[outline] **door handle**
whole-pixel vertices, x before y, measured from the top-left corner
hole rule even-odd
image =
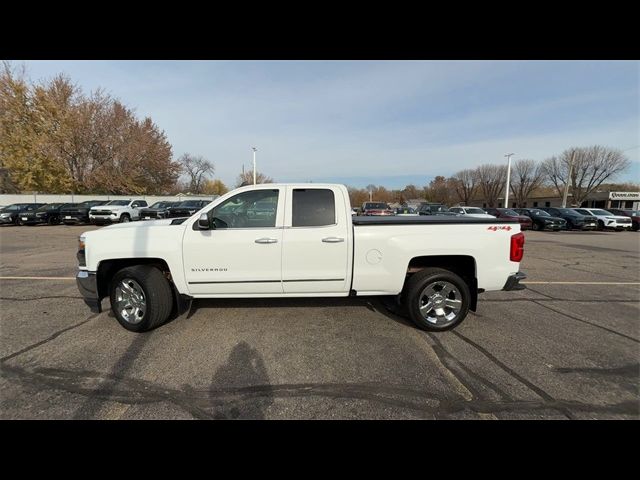
[[[255,240],[255,243],[264,244],[268,244],[277,243],[277,239],[273,238],[263,237],[265,238],[260,238]]]
[[[344,242],[344,238],[336,237],[327,237],[322,239],[322,242],[327,243],[337,243]]]

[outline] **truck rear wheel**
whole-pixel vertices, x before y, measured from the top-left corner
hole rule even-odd
[[[404,302],[412,321],[421,329],[431,331],[444,331],[454,328],[464,320],[468,313],[471,297],[469,288],[465,281],[458,275],[448,270],[440,268],[425,268],[410,277],[405,287]]]
[[[144,332],[158,327],[166,322],[172,310],[173,298],[171,287],[164,275],[158,268],[148,265],[137,265],[122,269],[115,274],[109,286],[110,294],[111,308],[119,323],[128,330],[135,332]]]

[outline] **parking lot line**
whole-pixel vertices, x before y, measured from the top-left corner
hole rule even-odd
[[[9,276],[5,277],[0,277],[0,280],[75,280],[75,277],[24,277]]]
[[[526,285],[538,285],[547,284],[570,285],[640,285],[640,282],[582,282],[560,281],[528,281],[526,282],[520,282],[521,284]]]

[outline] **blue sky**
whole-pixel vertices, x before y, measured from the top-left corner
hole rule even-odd
[[[601,144],[624,150],[634,166],[619,180],[640,181],[640,62],[632,61],[26,61],[27,72],[34,82],[64,71],[86,92],[101,87],[133,109],[140,116],[150,116],[166,133],[176,158],[186,152],[204,156],[215,163],[215,177],[232,186],[243,165],[250,169],[253,145],[258,146],[257,168],[278,181],[329,181],[364,187],[371,183],[399,189],[410,182],[422,186],[436,175],[450,175],[461,169],[505,161],[504,153],[515,152],[515,158],[545,159],[573,146]]]

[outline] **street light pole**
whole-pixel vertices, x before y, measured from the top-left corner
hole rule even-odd
[[[510,179],[511,161],[511,156],[515,155],[513,153],[509,153],[504,156],[508,158],[508,162],[507,177],[506,184],[505,203],[504,208],[509,208],[509,202],[508,204],[509,198]]]
[[[256,153],[257,149],[256,147],[252,147],[253,153],[253,184],[256,185]]]
[[[569,188],[571,184],[572,180],[572,174],[575,151],[574,149],[571,154],[569,170],[567,181],[565,188],[565,190],[563,196],[562,208],[566,208],[567,199],[568,195]]]

